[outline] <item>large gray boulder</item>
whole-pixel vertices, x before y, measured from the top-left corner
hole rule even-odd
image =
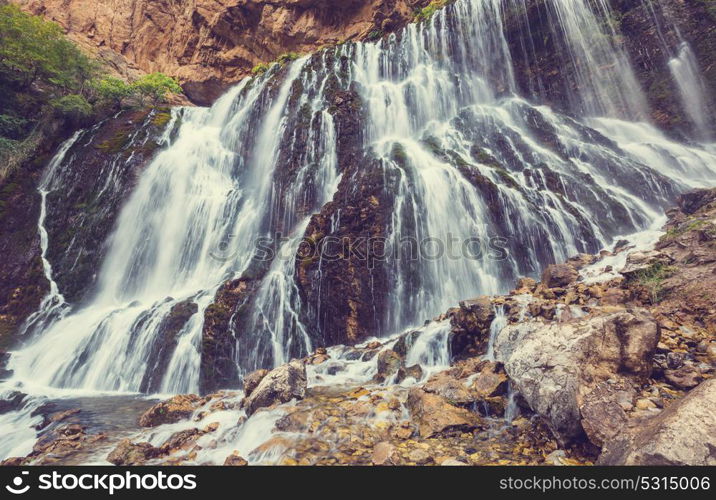
[[[305,365],[301,360],[294,360],[269,372],[261,380],[245,399],[243,404],[246,410],[247,415],[251,415],[260,408],[288,402],[294,399],[303,399],[306,393],[307,379]]]
[[[716,378],[702,383],[681,400],[671,405],[657,416],[633,422],[604,446],[598,463],[604,465],[716,465]]]
[[[533,410],[545,418],[560,441],[565,445],[584,434],[581,408],[586,402],[589,406],[588,417],[596,415],[594,403],[606,392],[601,388],[599,398],[589,394],[605,382],[622,385],[645,380],[651,373],[652,361],[659,337],[659,326],[650,313],[642,309],[614,311],[610,309],[592,316],[563,323],[548,322],[538,319],[507,326],[498,335],[495,341],[496,358],[504,364],[506,373]],[[594,435],[603,439],[611,436],[617,429],[611,431],[591,425],[595,430]],[[625,419],[617,418],[614,425],[621,425]]]

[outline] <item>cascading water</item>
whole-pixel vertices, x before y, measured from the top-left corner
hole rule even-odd
[[[296,282],[295,256],[311,216],[333,198],[340,181],[340,138],[331,108],[335,89],[358,94],[363,107],[359,112],[364,152],[381,164],[386,197],[392,201],[388,222],[388,247],[401,249],[404,241],[476,242],[492,256],[421,252],[411,260],[402,249],[380,264],[389,278],[382,299],[386,305],[375,334],[386,335],[419,323],[470,296],[506,291],[517,275],[536,274],[543,265],[580,252],[596,252],[618,237],[649,227],[681,188],[714,181],[716,157],[702,149],[673,143],[646,122],[625,121],[644,119],[647,107],[625,55],[615,46],[606,1],[556,0],[548,2],[552,29],[573,82],[569,105],[577,119],[518,98],[509,45],[504,32],[505,14],[524,0],[459,0],[426,22],[412,25],[375,43],[341,45],[240,83],[209,109],[175,109],[182,122],[174,139],[148,166],[120,215],[92,297],[51,321],[33,318],[34,338],[9,361],[15,380],[59,387],[120,391],[183,392],[198,390],[204,313],[224,280],[250,275],[259,282],[241,324],[231,323],[239,374],[309,352],[313,339],[324,338],[321,304],[311,304],[319,316],[306,323],[303,300]],[[279,257],[257,263],[255,242],[264,236],[274,243],[277,232],[288,238],[275,246]],[[177,308],[193,303],[192,315],[170,339],[164,333]],[[165,368],[155,358],[165,344],[172,347]],[[331,230],[341,226],[339,210]],[[364,169],[357,168],[354,181],[359,182]]]
[[[695,127],[700,140],[708,141],[713,139],[712,132],[709,127],[709,119],[707,114],[705,85],[695,56],[688,42],[682,41],[677,55],[669,61],[669,67],[673,78],[679,89],[682,102],[684,108]]]

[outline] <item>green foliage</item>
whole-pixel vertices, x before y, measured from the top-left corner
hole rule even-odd
[[[662,263],[655,263],[649,267],[636,273],[632,280],[634,282],[645,289],[649,294],[653,303],[655,304],[661,301],[665,295],[663,284],[666,279],[673,275],[675,269]]]
[[[294,52],[288,52],[279,56],[276,61],[280,64],[284,64],[284,63],[293,61],[298,59],[300,56],[298,53]]]
[[[147,98],[155,105],[166,100],[168,96],[182,93],[182,88],[176,80],[162,73],[153,73],[144,76],[137,80],[132,84],[132,88],[142,99]]]
[[[27,15],[14,5],[0,5],[0,68],[1,78],[22,88],[28,88],[35,82],[40,80],[59,87],[72,90],[81,89],[84,85],[97,71],[97,65],[77,48],[73,43],[66,39],[60,27],[39,17]]]
[[[115,107],[120,108],[122,105],[123,100],[133,95],[134,91],[131,85],[115,77],[105,77],[93,82],[92,86],[98,97],[101,100],[112,103]]]
[[[56,99],[51,102],[52,107],[62,116],[69,118],[76,121],[90,116],[93,111],[92,105],[81,95],[75,94],[71,94]]]
[[[256,76],[261,75],[262,75],[270,69],[269,65],[265,63],[260,63],[253,67],[251,73]]]
[[[24,135],[28,122],[26,119],[14,116],[4,114],[0,114],[0,136],[17,139]]]

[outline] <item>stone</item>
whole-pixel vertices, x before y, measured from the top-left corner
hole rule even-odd
[[[243,382],[244,390],[244,396],[247,397],[251,394],[263,379],[270,371],[266,369],[260,369],[254,371],[250,373],[245,377]]]
[[[418,387],[414,387],[409,390],[407,405],[414,422],[418,427],[418,431],[421,437],[426,438],[458,434],[476,429],[480,425],[479,417],[468,410],[451,405],[444,397],[426,392]]]
[[[119,443],[107,457],[107,461],[118,466],[141,465],[145,464],[150,459],[155,458],[161,455],[161,450],[152,446],[149,442],[133,443],[128,439],[122,439]]]
[[[247,466],[248,464],[247,460],[240,456],[239,452],[235,450],[233,453],[226,458],[223,465],[226,466]]]
[[[462,405],[466,405],[471,403],[476,399],[473,395],[467,388],[463,382],[454,378],[447,372],[440,372],[430,377],[427,383],[422,386],[423,391],[441,396],[453,404]]]
[[[526,293],[530,293],[534,291],[538,283],[532,278],[526,277],[518,279],[516,286],[516,293],[521,294]]]
[[[371,460],[373,465],[397,465],[399,462],[399,456],[395,447],[388,442],[383,441],[376,444],[373,449]]]
[[[472,392],[476,395],[478,399],[483,399],[496,396],[500,396],[506,393],[508,384],[508,379],[504,371],[499,371],[497,363],[488,363],[475,378],[470,388]]]
[[[576,281],[579,275],[575,268],[567,264],[553,264],[548,266],[543,272],[542,277],[542,284],[548,288],[559,288],[564,287]]]
[[[601,382],[583,397],[579,410],[582,426],[588,438],[594,445],[601,447],[607,441],[615,437],[626,423],[628,419],[622,403],[624,399],[631,400],[634,396],[634,389],[627,384],[623,383],[612,384],[605,382]]]
[[[416,381],[420,381],[423,376],[423,371],[422,367],[418,364],[407,367],[401,366],[398,370],[396,380],[397,384],[403,382],[405,379],[410,378],[414,379]]]
[[[143,427],[153,427],[164,424],[177,422],[190,417],[200,404],[201,399],[196,395],[191,394],[187,395],[178,395],[157,404],[148,409],[145,413],[142,414],[139,420],[139,425]]]
[[[428,463],[433,461],[433,459],[428,452],[422,449],[416,449],[411,451],[408,455],[408,459],[409,461],[418,465],[424,465]]]
[[[697,386],[701,382],[702,378],[701,372],[691,365],[684,365],[675,370],[664,370],[664,377],[667,382],[680,389],[690,389]]]
[[[680,400],[672,404],[656,416],[633,422],[628,430],[619,434],[606,444],[598,460],[599,465],[695,465],[712,466],[716,465],[716,410],[716,378],[702,383]]]
[[[637,251],[630,253],[627,257],[626,264],[619,273],[626,277],[630,278],[640,272],[645,271],[656,265],[668,265],[673,261],[669,256],[662,252],[657,250],[651,250],[649,251]]]
[[[294,360],[271,371],[266,375],[262,379],[258,385],[244,401],[244,405],[247,415],[251,415],[260,408],[288,402],[294,399],[303,399],[306,392],[307,381],[305,365],[299,360]]]
[[[442,466],[467,466],[467,464],[466,463],[456,459],[451,458],[447,458],[449,459],[444,460],[439,464]]]
[[[657,323],[649,311],[639,309],[628,311],[610,312],[562,323],[547,323],[538,319],[505,327],[497,336],[495,343],[496,360],[503,362],[508,376],[533,410],[543,416],[564,445],[581,436],[583,432],[580,409],[586,395],[600,383],[612,379],[626,378],[640,384],[649,377],[660,331]],[[612,406],[598,411],[618,414],[618,410]]]
[[[375,378],[377,381],[381,382],[395,374],[403,364],[403,358],[398,353],[389,349],[379,352],[377,359],[377,372]]]

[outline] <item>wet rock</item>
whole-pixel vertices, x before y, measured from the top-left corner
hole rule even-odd
[[[201,400],[197,395],[189,394],[191,395],[178,395],[157,404],[148,409],[139,419],[139,425],[143,427],[153,427],[164,424],[177,422],[181,420],[189,418],[200,404]]]
[[[579,275],[577,271],[571,266],[567,264],[554,264],[547,266],[542,275],[542,284],[548,288],[555,288],[564,287],[576,281]]]
[[[439,395],[452,403],[456,405],[467,405],[473,402],[475,399],[474,395],[469,391],[463,382],[454,378],[447,372],[440,372],[430,377],[427,383],[422,386],[422,390],[428,393]]]
[[[586,266],[593,264],[597,259],[595,255],[583,253],[579,254],[569,258],[566,263],[571,266],[575,269],[578,270]]]
[[[266,369],[260,369],[250,373],[245,377],[243,382],[244,390],[245,397],[248,397],[255,389],[263,379],[270,371]]]
[[[500,370],[497,363],[488,363],[475,378],[470,388],[475,395],[480,399],[503,395],[507,392],[508,378],[504,371]]]
[[[395,447],[387,441],[377,443],[373,449],[371,461],[374,465],[396,465],[400,463],[400,458]]]
[[[636,420],[627,431],[621,433],[606,444],[597,463],[604,465],[716,465],[716,411],[716,380],[709,380],[701,384],[680,401],[674,403],[654,417],[642,420]]]
[[[161,450],[152,446],[149,442],[133,443],[128,439],[123,439],[107,457],[107,461],[115,465],[121,466],[138,465],[143,465],[148,461],[161,455]]]
[[[685,193],[679,196],[677,200],[677,204],[681,211],[689,215],[693,214],[716,199],[716,190],[712,189],[699,189]]]
[[[442,466],[466,466],[468,465],[464,462],[456,459],[451,458],[444,460],[439,464]]]
[[[579,408],[584,398],[599,382],[626,377],[630,380],[643,381],[651,374],[653,356],[659,339],[659,327],[651,314],[644,310],[636,310],[610,313],[564,323],[546,323],[538,319],[508,326],[499,333],[495,342],[496,359],[504,363],[507,374],[533,410],[546,418],[552,429],[564,444],[579,437],[583,432]]]
[[[517,293],[530,293],[535,290],[537,283],[534,279],[527,277],[522,278],[518,279],[516,286]]]
[[[626,277],[630,278],[636,275],[640,272],[648,271],[652,266],[659,265],[668,265],[673,261],[670,257],[664,253],[657,250],[652,250],[650,251],[638,251],[630,253],[627,257],[626,263],[624,267],[619,273]]]
[[[480,424],[479,419],[476,415],[465,409],[453,406],[444,398],[436,394],[428,393],[417,387],[413,387],[409,392],[407,406],[413,419],[413,422],[417,424],[420,436],[426,438],[449,435],[465,432],[469,432],[477,428]]]
[[[273,370],[263,377],[258,385],[244,401],[244,405],[248,416],[260,408],[283,403],[296,399],[302,399],[305,395],[307,382],[305,365],[299,360],[294,360]]]
[[[172,434],[159,448],[163,454],[171,454],[179,450],[188,450],[204,432],[203,432],[196,428],[192,428],[179,431]]]
[[[450,351],[453,357],[457,359],[464,359],[486,353],[490,328],[495,315],[493,306],[490,297],[480,297],[472,300],[461,302],[460,307],[451,313],[451,319],[452,330],[449,337]]]
[[[240,456],[238,451],[234,451],[233,453],[226,458],[223,465],[228,466],[247,466],[248,462],[244,458]]]
[[[377,363],[377,372],[374,379],[378,382],[381,382],[393,376],[399,369],[402,365],[403,359],[399,354],[392,350],[389,349],[382,351],[378,354]]]
[[[397,383],[402,383],[406,378],[411,378],[417,381],[421,380],[423,376],[423,371],[422,367],[418,364],[407,367],[400,367],[397,373],[396,380]]]

